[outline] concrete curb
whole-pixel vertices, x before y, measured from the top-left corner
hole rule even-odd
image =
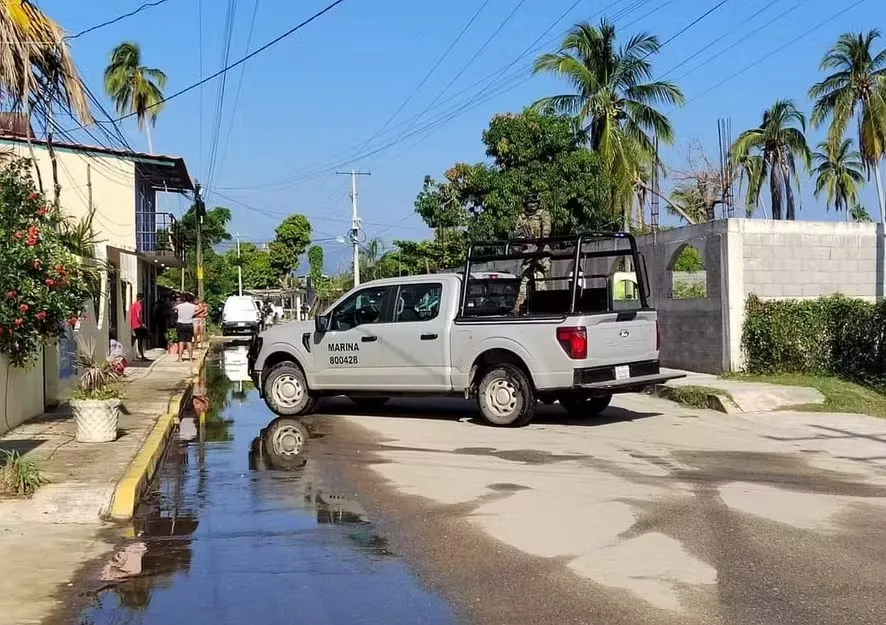
[[[171,396],[165,413],[160,415],[126,472],[115,487],[109,511],[109,517],[116,520],[128,520],[132,518],[144,492],[155,474],[165,453],[174,428],[192,392],[194,384],[204,366],[209,350],[203,352],[196,374],[191,378],[185,391],[176,393]]]
[[[727,414],[733,414],[742,412],[741,408],[736,404],[729,397],[712,393],[707,393],[706,398],[707,408]],[[680,388],[678,387],[659,384],[652,387],[652,394],[661,398],[679,403],[677,390]]]

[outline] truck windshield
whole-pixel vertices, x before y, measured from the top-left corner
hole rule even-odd
[[[639,309],[646,306],[646,295],[633,237],[620,234],[582,236],[580,251],[578,237],[565,237],[540,240],[517,240],[476,245],[471,248],[466,275],[466,289],[462,312],[463,316],[504,316],[590,314]],[[574,283],[577,268],[578,284]]]

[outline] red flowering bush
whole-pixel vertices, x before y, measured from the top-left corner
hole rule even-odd
[[[36,191],[30,172],[29,161],[22,160],[0,167],[0,295],[0,329],[0,353],[7,355],[14,366],[25,367],[35,363],[45,340],[62,334],[66,323],[76,322],[89,292],[86,272],[78,258],[71,253],[64,237],[64,219],[56,207],[50,206],[42,195]]]

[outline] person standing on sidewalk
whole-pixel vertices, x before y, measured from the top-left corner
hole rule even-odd
[[[199,350],[201,343],[205,340],[206,320],[208,313],[208,306],[206,302],[198,299],[196,302],[196,309],[194,323],[195,340],[196,346]]]
[[[179,346],[178,360],[182,362],[182,357],[184,352],[186,346],[189,354],[189,360],[193,360],[194,321],[197,307],[193,302],[193,296],[189,294],[184,294],[184,301],[176,305],[175,309],[177,317],[177,330]]]
[[[145,341],[148,335],[148,331],[144,324],[144,293],[138,293],[135,301],[130,308],[129,318],[132,335],[131,341],[133,349],[136,349],[136,355],[139,360],[145,361],[147,359],[144,353],[145,345]]]

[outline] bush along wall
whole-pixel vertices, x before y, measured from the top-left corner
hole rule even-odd
[[[772,373],[779,372],[835,375],[879,387],[886,387],[886,301],[875,304],[839,295],[807,300],[777,300],[765,301],[752,294],[748,297],[742,339],[746,371],[754,373]]]

